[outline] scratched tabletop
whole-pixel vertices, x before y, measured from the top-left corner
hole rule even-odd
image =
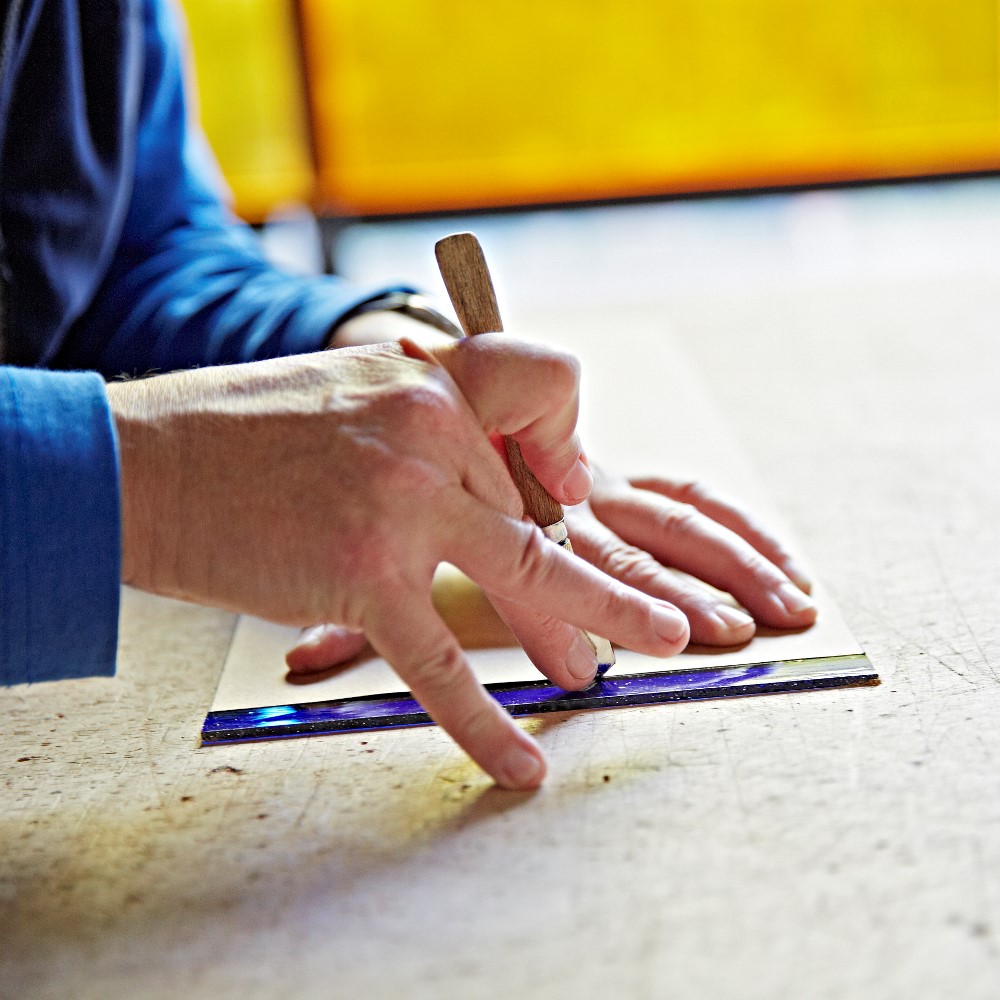
[[[978,181],[468,219],[357,226],[344,234],[339,259],[357,277],[408,277],[434,289],[432,241],[452,228],[476,228],[492,262],[507,326],[593,353],[613,343],[628,366],[617,373],[584,369],[585,398],[618,391],[631,433],[657,445],[664,470],[697,439],[699,412],[643,421],[634,408],[681,375],[698,380],[884,679],[878,687],[575,714],[527,722],[550,758],[550,778],[537,794],[500,793],[434,728],[198,749],[198,734],[235,626],[230,614],[125,592],[117,677],[0,690],[0,998],[30,998],[536,998],[996,998],[1000,991],[1000,184]]]

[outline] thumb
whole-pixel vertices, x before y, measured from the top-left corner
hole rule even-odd
[[[473,410],[484,431],[512,437],[518,443],[526,463],[542,485],[560,503],[575,504],[587,498],[593,482],[576,429],[579,405],[579,364],[573,355],[502,334],[487,334],[428,348],[402,341],[404,352],[437,363],[447,371]]]

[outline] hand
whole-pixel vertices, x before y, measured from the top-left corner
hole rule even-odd
[[[710,645],[733,645],[747,641],[754,634],[755,622],[778,629],[798,629],[813,624],[816,614],[809,577],[780,541],[735,503],[718,496],[699,483],[658,478],[631,479],[598,473],[589,503],[574,510],[568,520],[575,550],[603,571],[628,584],[677,605],[690,620],[692,642]],[[735,608],[714,591],[730,594],[749,614]],[[698,585],[698,579],[710,585],[714,590]],[[682,571],[686,577],[670,572],[670,568]]]
[[[753,637],[757,622],[778,629],[804,628],[815,622],[816,610],[808,595],[812,587],[807,575],[781,543],[734,503],[717,497],[700,484],[653,478],[629,480],[597,471],[589,502],[567,511],[567,523],[576,553],[613,578],[679,608],[688,617],[692,642],[710,645],[739,645]],[[494,605],[523,645],[531,660],[551,677],[553,664],[564,662],[578,640],[578,631],[555,619],[491,595]],[[324,668],[358,653],[365,643],[365,635],[329,625],[311,629],[288,655],[290,669],[303,673]],[[746,611],[719,597],[718,590],[732,595]],[[563,686],[582,687],[590,680],[586,679]],[[714,590],[699,584],[698,579],[708,583]]]
[[[670,606],[609,578],[548,542],[539,530],[521,519],[521,502],[488,434],[511,434],[540,481],[562,502],[580,501],[581,445],[575,434],[578,371],[568,356],[506,337],[459,341],[426,350],[412,341],[234,366],[202,369],[107,387],[119,435],[122,466],[123,577],[137,587],[297,625],[326,621],[364,632],[434,718],[501,784],[516,789],[537,786],[546,769],[539,748],[477,684],[458,645],[430,604],[431,579],[438,562],[449,561],[510,606],[535,609],[578,639],[562,622],[593,630],[657,656],[677,651],[687,640],[687,622]],[[545,666],[556,684],[570,678],[565,659]]]
[[[608,576],[680,609],[689,620],[691,641],[702,644],[726,646],[743,644],[753,637],[757,623],[780,629],[806,628],[816,620],[816,608],[808,596],[811,585],[804,572],[776,539],[734,504],[716,496],[700,484],[655,478],[630,480],[597,472],[589,502],[566,512],[567,525],[575,552]],[[576,638],[577,631],[532,609],[515,606],[495,596],[492,601],[535,665],[548,674],[548,666],[564,657]],[[733,606],[698,580],[733,596],[750,614]]]

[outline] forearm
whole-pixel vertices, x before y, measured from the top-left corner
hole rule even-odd
[[[379,294],[384,289],[354,286],[334,277],[296,277],[275,269],[263,257],[251,232],[238,223],[218,223],[179,226],[140,246],[123,248],[91,309],[79,322],[57,362],[64,367],[91,367],[110,377],[124,373],[132,375],[208,365],[237,363],[315,351],[326,347],[334,325],[357,304]]]
[[[133,184],[127,215],[116,238],[115,251],[95,296],[64,342],[54,364],[64,368],[93,368],[109,376],[238,362],[312,351],[324,347],[334,324],[360,301],[376,296],[385,289],[354,287],[338,278],[307,278],[281,273],[266,261],[254,233],[229,211],[217,166],[193,118],[184,93],[183,46],[175,21],[176,7],[161,0],[147,0],[141,5],[144,17],[143,87],[138,112]]]

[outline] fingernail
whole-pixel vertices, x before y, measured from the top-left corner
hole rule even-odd
[[[687,619],[677,610],[658,605],[654,605],[651,610],[651,619],[654,629],[661,638],[670,643],[675,643],[687,638],[689,631]]]
[[[576,679],[582,681],[590,681],[595,677],[598,666],[596,653],[593,645],[584,632],[578,630],[567,652],[566,659],[566,664],[570,674]]]
[[[582,460],[578,458],[573,468],[564,481],[562,488],[565,496],[574,503],[579,503],[588,497],[593,487],[593,478],[589,470]]]
[[[735,629],[742,629],[754,623],[753,618],[749,615],[742,611],[729,605],[721,604],[715,608],[715,614],[729,627]]]
[[[327,626],[323,625],[318,625],[306,629],[301,635],[297,644],[300,646],[312,646],[319,645],[325,634]]]
[[[794,615],[815,607],[814,603],[809,596],[804,593],[792,583],[783,583],[778,587],[777,594],[786,611],[790,614]]]
[[[512,788],[523,788],[535,786],[540,782],[544,774],[544,764],[538,756],[522,746],[516,746],[508,751],[501,764],[501,782],[506,786]]]

